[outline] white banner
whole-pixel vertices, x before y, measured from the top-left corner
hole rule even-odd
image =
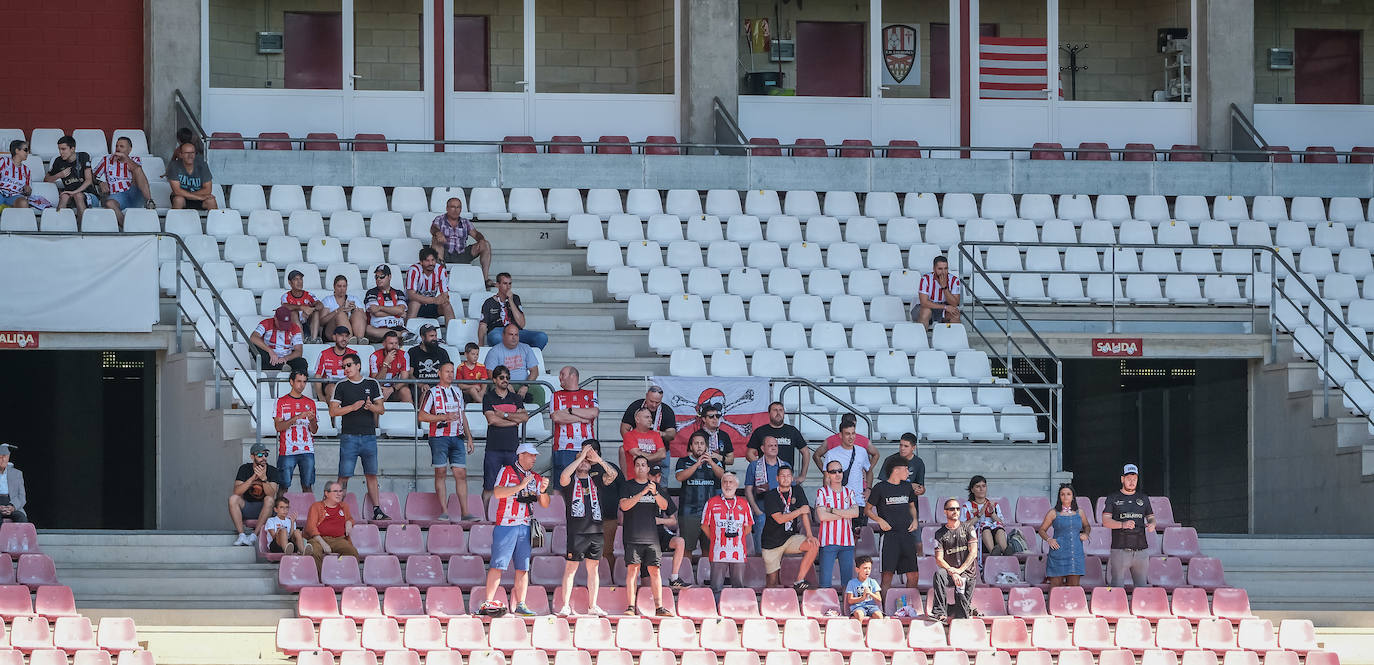
[[[154,236],[114,237],[34,236],[0,235],[0,282],[9,296],[0,300],[0,329],[51,332],[149,332],[158,320],[158,239]]]
[[[701,428],[699,414],[703,406],[711,404],[721,409],[723,418],[720,427],[728,432],[737,454],[742,455],[753,428],[768,421],[767,410],[771,400],[768,379],[761,377],[694,377],[652,376],[650,382],[664,389],[663,403],[673,409],[677,423],[677,434],[670,447],[672,457],[680,457],[685,453],[687,441],[692,433]]]

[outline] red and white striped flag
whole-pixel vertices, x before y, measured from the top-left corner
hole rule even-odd
[[[980,99],[1046,99],[1048,59],[1047,50],[1047,40],[1042,38],[980,37],[979,70]]]

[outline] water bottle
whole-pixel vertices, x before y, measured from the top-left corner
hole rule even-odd
[[[907,605],[907,597],[906,595],[902,595],[900,599],[901,605],[901,607],[906,607]]]

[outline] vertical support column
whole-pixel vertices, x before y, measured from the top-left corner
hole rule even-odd
[[[718,97],[732,114],[738,114],[739,71],[736,64],[738,58],[739,10],[737,0],[681,0],[683,26],[678,54],[683,61],[680,69],[683,80],[681,86],[682,139],[686,142],[713,143],[714,139],[712,99]]]
[[[977,78],[974,74],[976,70],[973,65],[972,50],[978,46],[978,15],[971,6],[974,0],[958,0],[958,18],[954,28],[949,31],[953,41],[958,34],[957,43],[951,43],[951,52],[957,47],[958,57],[957,95],[958,101],[959,133],[959,144],[963,146],[972,146],[972,91],[976,89]],[[970,151],[961,151],[960,158],[968,158],[972,155]]]
[[[1254,4],[1252,0],[1195,0],[1197,15],[1197,25],[1193,37],[1196,41],[1195,86],[1193,93],[1196,103],[1198,142],[1204,149],[1231,149],[1229,104],[1234,103],[1248,116],[1253,117],[1254,86]]]
[[[143,53],[144,103],[143,122],[150,149],[156,155],[170,154],[174,149],[177,118],[172,93],[179,88],[195,112],[200,112],[201,101],[202,3],[183,0],[147,0],[144,4],[144,36]]]
[[[446,26],[452,22],[452,12],[447,9],[451,6],[444,0],[434,0],[431,4],[431,55],[429,61],[433,71],[431,79],[433,139],[444,141],[446,120],[445,102],[448,92],[446,81],[446,62],[450,44],[445,38]],[[432,149],[436,152],[444,152],[444,146],[435,144]]]

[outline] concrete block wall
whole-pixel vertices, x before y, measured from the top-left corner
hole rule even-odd
[[[523,64],[524,37],[523,30],[523,0],[454,0],[453,6],[455,16],[482,16],[488,19],[488,63],[490,92],[510,92],[523,91],[523,87],[515,84],[524,79]]]
[[[1088,67],[1077,74],[1077,101],[1153,101],[1153,90],[1163,89],[1165,56],[1157,50],[1157,31],[1162,28],[1189,28],[1192,19],[1189,0],[1165,0],[1161,2],[1147,2],[1140,0],[1060,0],[1059,43],[1064,44],[1088,44],[1089,48],[1079,54],[1078,65]],[[1071,99],[1069,74],[1065,71],[1063,78],[1066,99]],[[1067,54],[1060,51],[1061,67],[1068,65]]]
[[[422,37],[424,0],[354,0],[355,40],[355,72],[362,77],[355,82],[358,90],[402,90],[417,91],[423,89]]]
[[[951,23],[947,3],[912,3],[895,0],[883,0],[882,13],[884,25],[897,23],[909,25],[919,32],[919,51],[920,81],[918,85],[889,86],[888,90],[881,91],[884,98],[930,98],[930,85],[932,69],[931,58],[932,44],[930,27],[932,23],[941,23],[947,26]],[[957,54],[950,53],[951,62],[957,58]]]
[[[669,0],[542,0],[537,5],[535,50],[537,90],[541,92],[622,93],[656,94],[673,92],[673,4]]]
[[[1275,103],[1293,103],[1295,99],[1295,70],[1270,70],[1268,66],[1268,49],[1272,47],[1294,48],[1294,30],[1299,28],[1355,30],[1363,31],[1361,42],[1362,104],[1374,104],[1374,0],[1254,0],[1254,45],[1255,53],[1254,76],[1255,87],[1254,102],[1262,104]]]

